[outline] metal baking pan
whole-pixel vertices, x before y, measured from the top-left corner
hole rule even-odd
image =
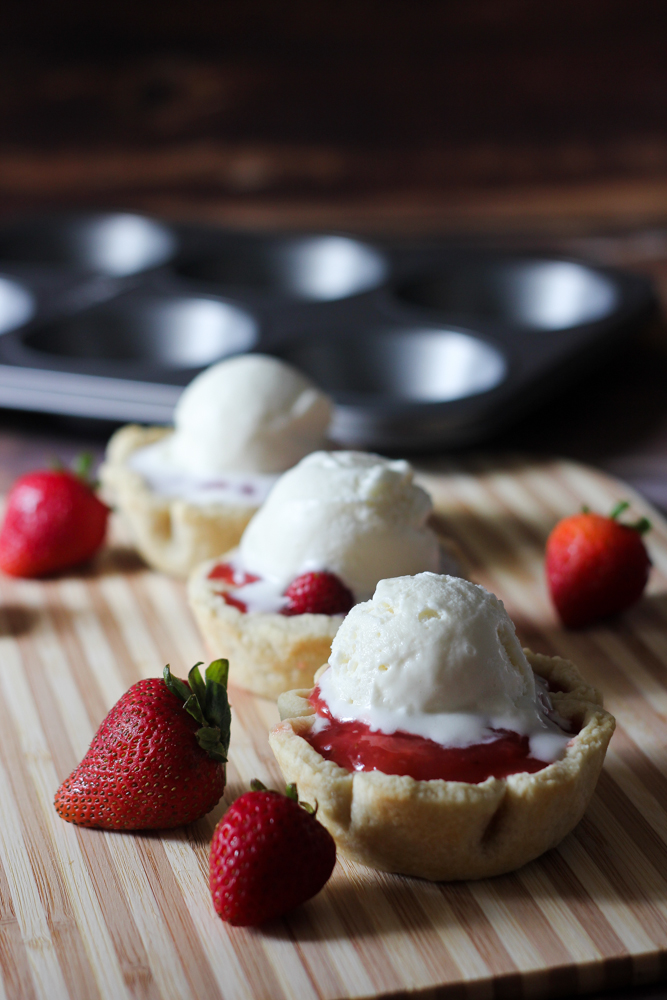
[[[235,352],[260,351],[281,356],[312,376],[337,401],[332,436],[345,445],[403,451],[457,446],[486,438],[640,331],[656,311],[656,301],[650,282],[644,277],[549,254],[516,254],[451,245],[409,246],[389,241],[371,242],[336,233],[264,235],[166,223],[125,212],[22,219],[0,229],[0,406],[120,421],[168,422],[183,386],[202,368]]]

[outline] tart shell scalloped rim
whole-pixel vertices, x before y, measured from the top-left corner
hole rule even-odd
[[[247,524],[258,507],[216,503],[197,505],[182,499],[160,496],[151,489],[140,474],[127,465],[127,458],[135,451],[155,443],[174,432],[170,428],[127,425],[116,431],[108,443],[105,461],[99,471],[104,494],[117,508],[128,525],[138,550],[148,564],[159,571],[179,577],[186,577],[191,570],[203,561],[231,548],[237,544]]]
[[[515,870],[558,844],[579,823],[592,797],[616,722],[603,708],[600,694],[585,682],[572,662],[525,651],[534,672],[558,688],[550,694],[555,711],[580,728],[566,748],[563,758],[535,773],[518,773],[502,779],[490,778],[479,784],[438,780],[425,781],[377,772],[351,772],[322,757],[302,736],[311,730],[315,717],[308,689],[288,692],[278,700],[282,722],[271,731],[269,741],[286,781],[298,783],[300,797],[318,806],[318,819],[331,831],[340,852],[352,860],[377,869],[440,881],[484,878]]]

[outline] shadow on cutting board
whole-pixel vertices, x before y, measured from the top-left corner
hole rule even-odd
[[[304,942],[360,938],[432,928],[433,916],[427,914],[419,901],[415,890],[422,887],[418,881],[397,875],[389,875],[355,866],[354,871],[342,871],[339,864],[331,880],[319,895],[281,920],[277,920],[263,926],[262,933],[278,939]]]
[[[0,612],[0,636],[7,636],[18,637],[27,634],[32,630],[39,618],[39,611],[24,606],[11,604],[3,606]]]

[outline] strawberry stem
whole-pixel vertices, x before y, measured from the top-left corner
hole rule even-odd
[[[652,528],[651,522],[643,516],[633,523],[625,524],[624,526],[637,531],[642,536]],[[617,520],[620,515],[630,507],[630,503],[626,501],[619,501],[614,507],[610,515],[610,519]]]
[[[216,660],[210,664],[205,673],[206,681],[202,679],[199,668],[202,663],[195,664],[188,674],[188,684],[173,676],[168,665],[164,667],[163,678],[169,691],[184,702],[184,708],[201,726],[196,732],[198,742],[211,758],[221,763],[226,763],[230,739],[231,712],[227,694],[227,683],[229,666],[227,660]]]
[[[75,457],[71,463],[71,473],[79,479],[92,490],[96,490],[99,485],[99,481],[91,479],[91,471],[95,461],[95,455],[91,452],[81,452]],[[49,467],[52,471],[61,472],[68,470],[60,458],[56,455],[51,458],[49,462]]]
[[[74,474],[88,484],[90,480],[90,474],[94,461],[94,455],[90,452],[82,452],[75,457],[72,464],[72,470]]]
[[[308,813],[315,818],[318,808],[318,803],[313,807],[307,802],[299,800],[297,786],[294,782],[286,785],[285,796],[296,803]],[[257,779],[251,779],[250,786],[252,791],[268,791],[274,794],[282,794],[271,789],[267,789],[265,785]]]

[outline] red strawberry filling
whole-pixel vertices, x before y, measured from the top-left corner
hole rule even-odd
[[[324,572],[307,572],[296,578],[283,594],[276,592],[275,611],[287,616],[291,616],[309,613],[333,615],[346,614],[354,604],[353,594],[335,574]],[[244,613],[248,613],[248,605],[241,591],[247,585],[259,582],[261,577],[241,570],[229,563],[221,563],[216,565],[208,574],[209,580],[220,580],[234,589],[220,591],[220,595],[226,603]]]
[[[208,579],[221,580],[236,587],[240,587],[259,580],[261,578],[256,575],[250,574],[233,566],[231,563],[221,563],[213,567],[208,575]]]
[[[236,608],[243,613],[247,613],[248,609],[246,604],[242,601],[236,598],[231,594],[227,592],[223,592],[221,595],[225,603]]]
[[[239,588],[248,584],[259,581],[260,577],[246,572],[237,568],[229,563],[221,563],[214,566],[208,574],[208,579],[213,580],[220,580],[235,587]],[[220,595],[227,604],[237,608],[240,612],[247,613],[247,605],[228,591],[221,591]]]
[[[387,774],[410,776],[417,780],[440,779],[478,784],[492,776],[498,778],[521,772],[534,773],[546,767],[547,763],[530,756],[529,738],[510,731],[496,730],[497,737],[491,741],[462,748],[446,747],[420,736],[399,731],[390,735],[371,730],[365,723],[356,721],[341,721],[334,718],[321,696],[319,687],[315,687],[309,699],[319,716],[326,718],[330,724],[318,732],[312,732],[304,737],[321,756],[350,771],[380,771]]]

